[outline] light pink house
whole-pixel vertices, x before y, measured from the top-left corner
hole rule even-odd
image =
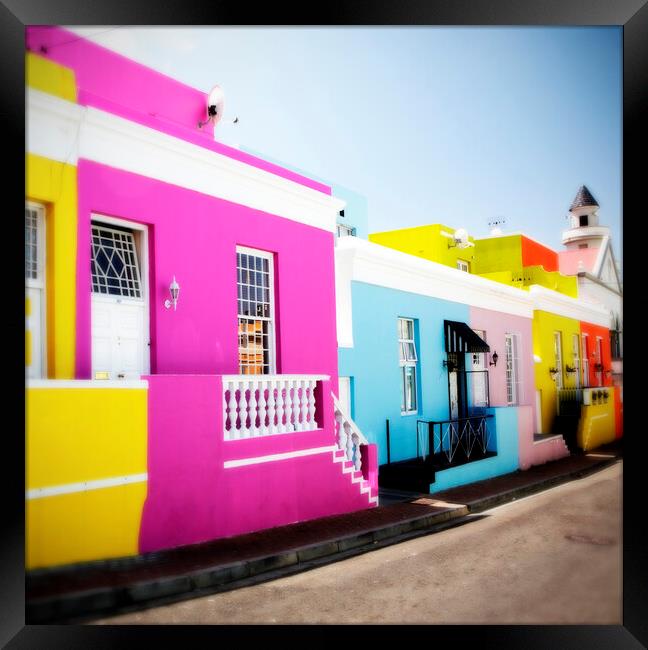
[[[489,391],[490,405],[494,407],[506,407],[512,401],[517,402],[518,426],[517,430],[519,467],[524,470],[532,466],[538,465],[567,456],[569,452],[562,436],[534,436],[536,417],[534,362],[532,332],[532,319],[470,306],[470,324],[473,329],[485,332],[492,352],[499,352],[500,359],[504,360],[506,346],[511,344],[511,335],[514,336],[515,355],[518,365],[518,380],[516,386],[511,387],[506,375],[506,363],[501,363],[489,368]]]
[[[207,115],[207,95],[59,28],[35,27],[27,29],[27,49],[74,71],[78,104],[59,101],[55,106],[77,134],[69,161],[76,165],[78,201],[76,249],[71,243],[70,254],[76,256],[76,380],[116,381],[142,377],[148,381],[148,483],[140,530],[140,553],[376,506],[375,455],[352,428],[333,395],[338,389],[334,264],[334,228],[342,202],[332,197],[330,187],[213,140],[213,125],[197,126]],[[180,286],[175,301],[171,289]]]

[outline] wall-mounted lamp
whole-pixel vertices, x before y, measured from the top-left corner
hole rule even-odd
[[[596,363],[594,366],[596,372],[600,372],[603,371],[603,364],[601,363]]]
[[[549,372],[552,376],[552,378],[556,378],[555,377],[558,373],[559,372],[557,368],[553,367],[549,367]]]
[[[499,356],[496,351],[494,351],[491,357],[491,362],[490,360],[489,365],[496,366]]]
[[[167,299],[164,304],[168,310],[172,305],[175,311],[179,294],[180,288],[178,284],[174,274],[173,280],[169,287],[169,291],[171,296],[171,300]]]
[[[571,374],[576,372],[576,368],[571,366],[567,364],[565,368],[565,370],[566,372]]]
[[[444,360],[443,362],[443,366],[448,368],[448,372],[453,372],[456,368],[456,366],[454,362],[449,360]]]

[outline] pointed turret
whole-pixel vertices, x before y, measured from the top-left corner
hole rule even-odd
[[[609,234],[609,228],[600,226],[597,212],[599,205],[589,190],[585,185],[581,185],[569,209],[570,226],[568,230],[563,231],[562,242],[569,249],[597,248],[601,246],[603,238]]]
[[[600,206],[598,204],[589,190],[584,184],[579,189],[577,194],[572,203],[569,210],[572,212],[579,208],[586,207],[594,207],[598,208]]]

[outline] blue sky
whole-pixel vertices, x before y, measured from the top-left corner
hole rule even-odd
[[[599,203],[601,223],[611,227],[615,251],[619,259],[621,239],[622,34],[620,27],[498,28],[393,27],[381,28],[183,28],[73,27],[76,32],[203,91],[219,83],[226,92],[226,117],[239,116],[238,125],[221,125],[220,140],[259,151],[367,196],[370,232],[440,222],[453,227],[465,227],[472,236],[488,235],[488,221],[505,218],[504,232],[521,231],[557,249],[561,249],[560,233],[567,225],[565,215],[580,185],[585,183]]]

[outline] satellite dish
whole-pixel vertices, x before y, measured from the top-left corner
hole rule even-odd
[[[465,246],[468,241],[468,233],[464,228],[460,228],[455,231],[454,236],[454,240],[458,247]]]
[[[216,85],[212,89],[208,95],[207,100],[207,120],[198,124],[199,128],[201,128],[211,121],[215,127],[223,118],[225,101],[225,95],[223,90],[220,86]],[[232,120],[227,120],[235,124],[238,123],[238,116]]]

